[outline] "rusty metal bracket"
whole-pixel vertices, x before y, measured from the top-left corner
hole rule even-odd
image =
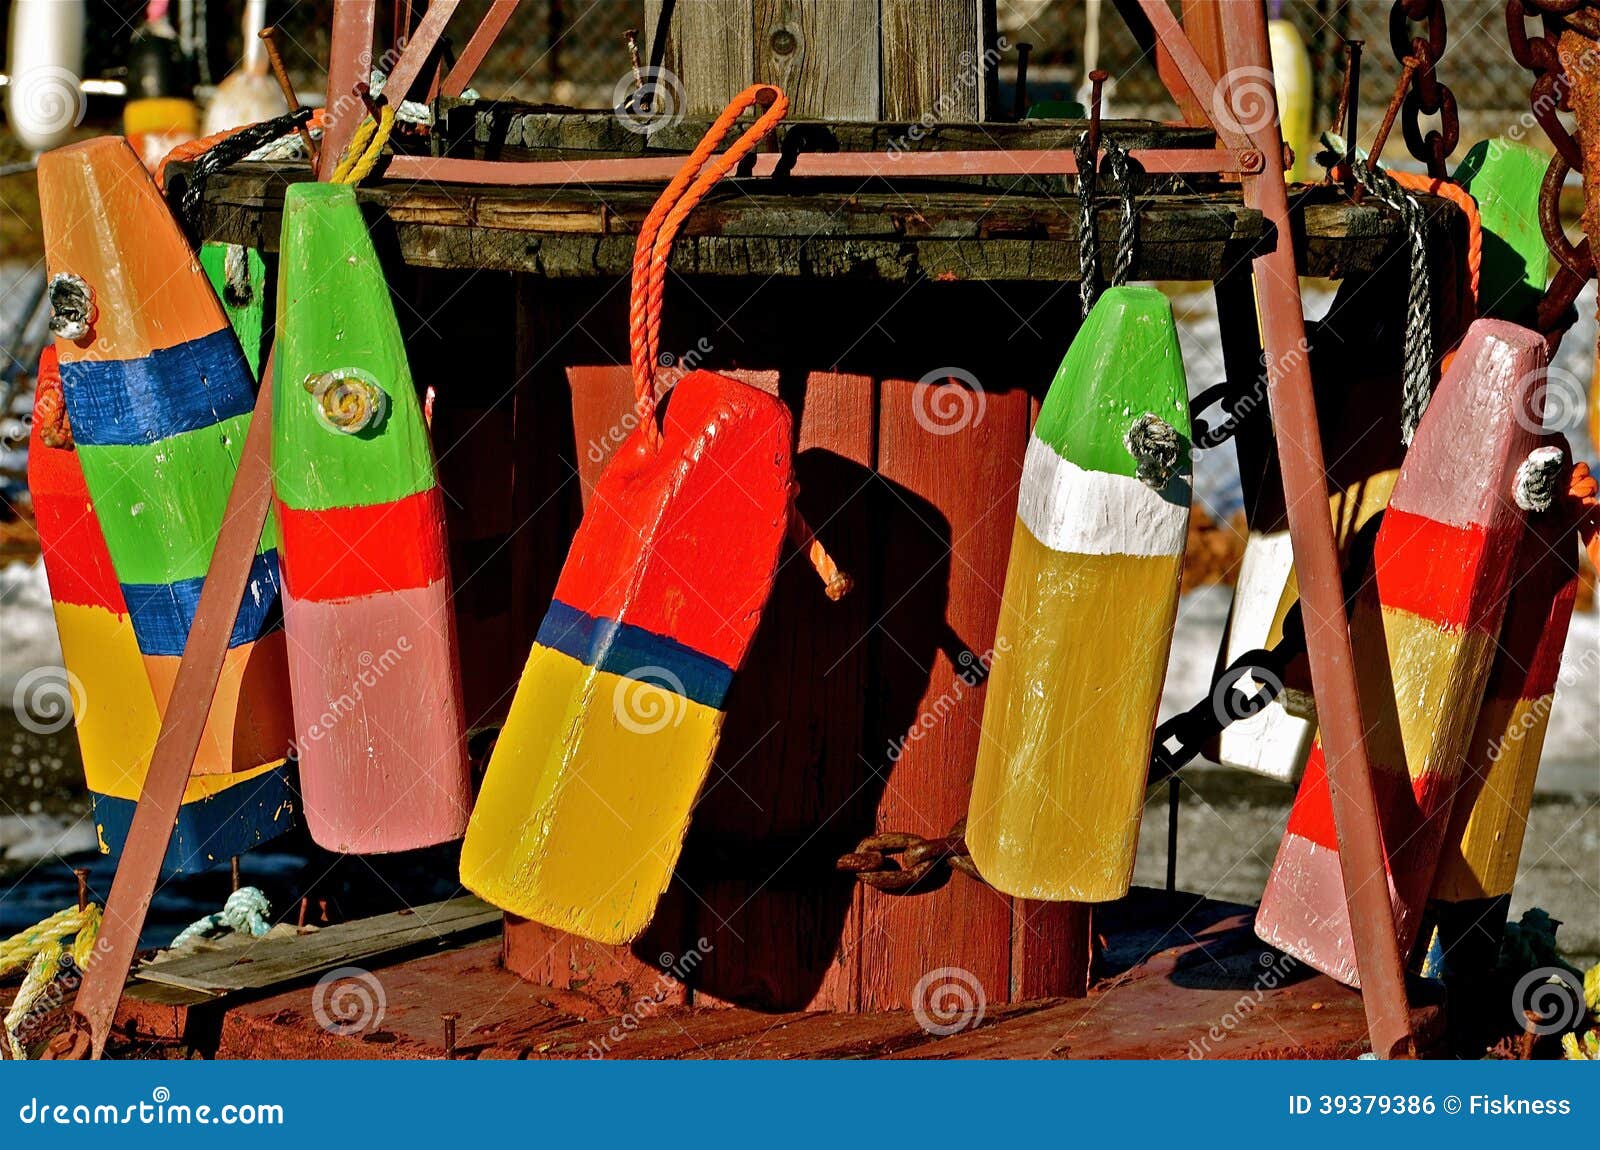
[[[1240,175],[1246,205],[1261,211],[1276,227],[1276,247],[1253,260],[1268,378],[1269,403],[1282,466],[1291,540],[1300,582],[1309,658],[1333,790],[1334,814],[1354,943],[1363,979],[1363,998],[1373,1050],[1381,1057],[1404,1057],[1413,1054],[1403,963],[1394,926],[1377,807],[1368,757],[1337,549],[1327,507],[1326,471],[1306,349],[1307,344],[1282,166],[1281,132],[1272,91],[1262,93],[1272,113],[1241,124],[1251,146],[1266,159],[1265,169]],[[1219,4],[1222,47],[1229,69],[1271,75],[1265,16],[1261,4]],[[1139,0],[1147,16],[1197,97],[1216,89],[1164,0]]]

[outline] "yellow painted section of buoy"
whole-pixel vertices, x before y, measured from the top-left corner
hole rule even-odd
[[[1164,681],[1181,556],[1083,555],[1051,550],[1018,521],[1015,527],[989,692],[979,761],[1002,756],[1025,770],[977,771],[971,807],[988,815],[968,822],[968,844],[983,876],[997,888],[1033,898],[1093,902],[1115,900],[1127,892],[1135,852],[1148,758],[1148,720]],[[1108,785],[1108,778],[1140,780],[1136,786]]]
[[[536,644],[523,678],[546,689],[518,692],[495,747],[495,757],[520,764],[565,763],[567,770],[491,771],[479,797],[461,859],[462,875],[472,890],[495,905],[514,906],[526,917],[601,941],[626,941],[652,914],[662,891],[658,856],[676,850],[720,732],[724,713],[652,683],[597,670],[560,651]],[[559,818],[530,821],[527,812],[559,809]],[[565,747],[582,746],[582,759],[570,762]],[[680,770],[678,765],[696,762],[700,769]]]

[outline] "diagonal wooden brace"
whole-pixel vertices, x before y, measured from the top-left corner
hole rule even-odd
[[[96,951],[87,965],[75,1004],[71,1031],[52,1050],[53,1057],[101,1057],[153,896],[219,679],[232,630],[269,509],[272,491],[270,458],[273,358],[269,355],[216,544],[151,761],[107,902]]]

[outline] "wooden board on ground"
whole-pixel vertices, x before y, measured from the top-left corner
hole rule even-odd
[[[500,922],[501,912],[474,897],[466,896],[435,904],[332,926],[300,937],[266,939],[244,948],[209,951],[144,965],[134,972],[137,979],[219,995],[238,991],[263,989],[427,944],[457,943],[489,933]]]

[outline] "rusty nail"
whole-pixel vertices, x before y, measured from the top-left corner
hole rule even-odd
[[[231,856],[231,887],[232,891],[237,892],[240,888],[241,884],[240,867],[240,859],[238,855]]]
[[[1346,40],[1347,60],[1347,100],[1341,102],[1343,107],[1346,150],[1346,162],[1353,156],[1356,146],[1361,58],[1364,41],[1359,40]]]
[[[1091,87],[1090,106],[1090,119],[1088,131],[1088,143],[1091,156],[1097,156],[1101,131],[1101,121],[1104,85],[1110,74],[1102,69],[1094,69],[1089,75]]]
[[[86,909],[88,902],[88,880],[89,872],[87,868],[80,867],[73,870],[77,883],[77,907],[80,912]]]
[[[271,69],[291,112],[299,110],[300,104],[282,59],[275,26],[267,26],[260,31],[259,38],[263,41]],[[313,165],[317,165],[319,152],[307,125],[300,125],[297,130]]]
[[[297,921],[297,928],[302,929],[306,926],[309,902],[309,897],[303,896],[300,901],[298,910]]]
[[[443,1023],[444,1033],[444,1054],[446,1060],[454,1060],[456,1056],[457,1022],[460,1016],[458,1012],[443,1012],[440,1017]]]
[[[1017,45],[1017,57],[1015,91],[1013,110],[1014,118],[1019,121],[1024,119],[1028,105],[1027,91],[1029,59],[1034,46],[1030,43],[1022,42]]]
[[[1397,115],[1419,65],[1418,59],[1414,56],[1408,56],[1404,59],[1402,72],[1385,112],[1383,119],[1370,151],[1369,162],[1375,164],[1380,157]]]
[[[385,98],[381,95],[373,97],[370,86],[366,81],[358,81],[354,88],[354,92],[363,102],[369,115],[375,120],[380,119],[382,102]]]
[[[330,923],[327,898],[320,898],[317,900],[319,915],[319,921],[324,924]]]

